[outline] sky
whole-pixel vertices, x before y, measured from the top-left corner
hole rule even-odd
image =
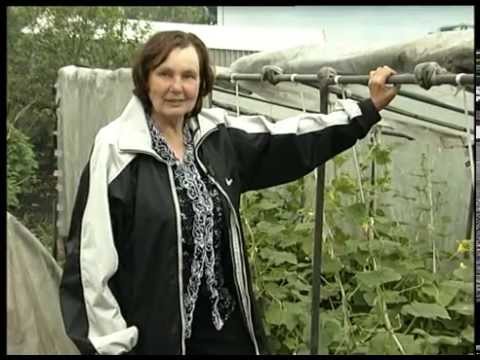
[[[349,6],[237,6],[218,7],[219,25],[232,26],[265,27],[282,30],[290,29],[294,31],[303,30],[307,32],[315,31],[323,36],[327,42],[354,43],[358,45],[371,46],[372,42],[379,46],[388,45],[421,37],[443,26],[462,24],[474,25],[474,6],[354,6]]]

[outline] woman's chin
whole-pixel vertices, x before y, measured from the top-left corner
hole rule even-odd
[[[192,110],[188,111],[190,110],[183,108],[182,109],[178,108],[179,109],[164,109],[160,112],[157,114],[161,117],[159,118],[174,118],[183,119],[187,113],[188,113]]]

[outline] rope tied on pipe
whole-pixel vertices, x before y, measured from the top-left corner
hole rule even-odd
[[[338,83],[338,79],[339,77],[335,69],[331,67],[322,67],[317,73],[317,78],[319,82],[321,88],[326,86],[333,81]]]
[[[283,74],[283,69],[278,66],[274,65],[267,65],[262,67],[262,69],[261,80],[270,82],[271,84],[275,86],[276,84],[280,82],[277,75],[279,75]]]
[[[434,62],[425,62],[416,65],[414,69],[414,75],[417,82],[420,86],[426,90],[429,90],[432,86],[436,84],[435,79],[437,75],[447,74],[449,72],[445,68],[441,67],[438,63]]]

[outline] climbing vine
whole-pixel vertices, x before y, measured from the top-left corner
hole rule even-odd
[[[392,194],[390,172],[392,147],[373,142],[361,157],[360,169],[366,201],[362,202],[359,195],[357,179],[346,169],[347,155],[339,155],[334,160],[334,175],[325,190],[324,238],[322,259],[319,350],[320,354],[467,354],[473,350],[473,282],[472,245],[470,240],[460,240],[445,251],[435,245],[444,235],[446,219],[434,219],[435,208],[441,204],[441,200],[432,200],[443,184],[433,182],[425,157],[419,165],[421,185],[415,185],[416,201],[412,203],[412,210],[418,213],[418,224],[406,224],[392,218],[386,195]],[[270,189],[246,194],[242,201],[242,212],[256,296],[264,310],[264,322],[273,352],[278,354],[309,353],[314,213],[304,207],[306,178]],[[373,162],[376,168],[375,182],[369,176]],[[416,236],[412,238],[407,229],[416,229]]]

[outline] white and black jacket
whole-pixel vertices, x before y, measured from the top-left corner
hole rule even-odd
[[[154,152],[143,107],[135,95],[119,117],[98,132],[89,160],[80,180],[67,243],[67,255],[60,291],[62,315],[67,333],[82,353],[115,354],[127,353],[146,354],[185,354],[185,340],[183,334],[182,251],[180,211],[175,188],[172,169]],[[195,118],[188,120],[194,134],[195,156],[201,170],[208,175],[217,186],[225,201],[228,224],[228,240],[239,304],[257,353],[266,353],[264,334],[259,313],[254,301],[239,213],[240,195],[244,192],[285,183],[301,177],[364,137],[380,117],[369,99],[358,104],[350,100],[340,101],[341,109],[329,114],[303,114],[274,123],[261,116],[232,116],[222,109],[205,109]]]

